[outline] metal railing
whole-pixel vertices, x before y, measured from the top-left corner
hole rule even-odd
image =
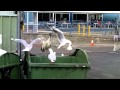
[[[63,30],[64,31],[71,31],[69,30],[76,31],[77,33],[78,23],[55,23],[57,24],[53,23],[43,22],[39,22],[38,24],[30,23],[25,23],[24,26],[24,32],[29,33],[29,32],[32,33],[38,33],[38,32],[43,30],[44,31],[49,31],[49,30],[48,26],[51,25],[56,26],[58,28]],[[84,26],[86,26],[86,29],[88,29],[89,24],[91,27],[91,29],[96,30],[97,29],[101,29],[97,32],[103,31],[101,30],[109,29],[107,31],[110,29],[115,29],[116,25],[119,29],[120,25],[120,24],[117,24],[117,25],[113,23],[109,24],[110,23],[101,23],[100,26],[96,23],[92,24],[84,23],[79,23],[81,28]]]
[[[38,26],[40,25],[36,24],[24,24],[24,32],[30,33],[28,32],[37,33],[38,33]]]

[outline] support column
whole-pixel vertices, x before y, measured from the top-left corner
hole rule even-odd
[[[102,13],[102,20],[101,20],[103,23],[103,18],[104,18]]]
[[[27,12],[27,28],[26,29],[28,34],[28,28],[29,28],[28,24],[29,20],[29,12]]]
[[[35,14],[37,14],[36,17],[37,20],[36,21],[37,26],[36,24],[37,28],[36,26],[37,29],[37,33],[38,31],[38,24],[39,26],[38,21],[38,12]]]
[[[52,20],[54,23],[54,13],[52,13]]]
[[[49,13],[49,21],[51,18],[51,13]]]
[[[87,20],[86,18],[87,22],[88,24],[89,18],[89,14],[87,14]]]
[[[120,15],[119,13],[118,23],[120,20]],[[120,28],[119,30],[120,27],[118,27],[119,34],[120,36]]]
[[[70,12],[69,14],[69,24],[70,22]]]
[[[56,12],[55,14],[55,27],[56,25]]]
[[[73,13],[70,13],[70,21],[72,24],[73,18]]]
[[[37,13],[33,12],[33,25],[32,32],[35,32],[36,30],[36,14]]]
[[[20,17],[20,11],[18,11],[17,14],[18,18],[17,16],[17,38],[21,39],[21,35],[20,24],[20,20],[21,22]],[[19,54],[21,59],[21,43],[17,43],[18,56]],[[13,38],[14,38],[14,37],[13,36]]]
[[[33,28],[33,32],[38,32],[38,12],[33,12],[34,21]]]
[[[60,14],[60,21],[62,17],[63,20],[63,14]]]
[[[87,26],[88,28],[89,20],[89,14],[87,14],[87,20],[86,18],[87,22]]]

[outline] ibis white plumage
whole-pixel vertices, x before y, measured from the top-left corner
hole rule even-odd
[[[1,56],[6,53],[7,53],[7,51],[2,49],[0,49],[0,56]]]
[[[56,52],[52,52],[54,51],[50,48],[49,49],[50,55],[49,53],[48,58],[52,63],[56,61]]]
[[[2,49],[0,49],[0,56],[1,56],[6,53],[7,53],[7,51]],[[2,35],[0,35],[0,46],[2,43]]]
[[[58,49],[67,44],[68,43],[69,44],[67,48],[67,50],[72,50],[72,42],[70,40],[66,39],[62,31],[59,29],[53,26],[49,28],[58,35],[57,36],[57,37],[60,43],[60,44],[57,49]]]
[[[25,40],[21,39],[10,39],[20,43],[24,45],[25,49],[21,50],[24,51],[30,51],[32,49],[33,45],[34,44],[40,42],[41,42],[43,37],[41,38],[34,39],[29,45]]]

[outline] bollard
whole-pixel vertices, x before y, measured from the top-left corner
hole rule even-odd
[[[85,30],[86,28],[84,24],[83,29],[83,36],[85,36]]]
[[[80,36],[80,24],[78,24],[78,36]]]
[[[88,36],[91,36],[90,25],[88,27]]]

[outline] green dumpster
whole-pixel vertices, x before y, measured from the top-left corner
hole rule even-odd
[[[20,58],[17,54],[11,53],[7,53],[3,55],[0,57],[0,79],[20,79],[21,78],[20,74],[21,76],[20,72],[21,74],[21,68],[20,67],[21,63],[20,62]]]
[[[85,79],[88,71],[90,68],[90,64],[88,60],[88,56],[86,52],[84,50],[80,49],[76,49],[76,50],[72,55],[68,56],[57,56],[56,62],[52,64],[48,59],[47,56],[31,56],[27,53],[29,52],[25,52],[25,56],[27,61],[26,67],[27,65],[27,79]]]

